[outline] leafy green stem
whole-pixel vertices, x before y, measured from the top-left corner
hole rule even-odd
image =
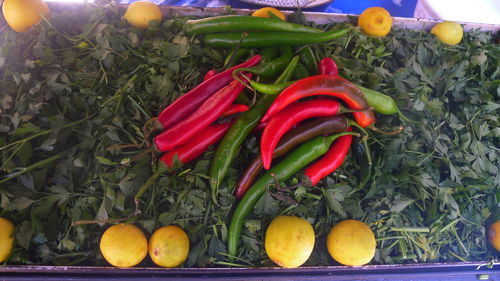
[[[96,115],[97,114],[91,114],[83,119],[70,123],[67,124],[57,128],[47,129],[39,132],[35,134],[20,140],[15,141],[6,145],[2,147],[0,147],[0,151],[1,151],[14,145],[27,142],[40,136],[46,135],[51,133],[55,130],[60,129],[60,130],[72,127],[80,124],[90,119]]]
[[[0,184],[26,173],[38,168],[41,167],[45,166],[61,158],[61,154],[58,154],[51,157],[24,168],[23,168],[16,172],[10,174],[5,177],[1,180],[0,179]]]
[[[401,228],[394,227],[390,228],[391,231],[400,232],[411,232],[426,233],[430,232],[430,229],[426,227],[405,227]]]
[[[139,190],[134,197],[134,201],[136,204],[137,205],[141,196],[158,178],[161,174],[160,172],[155,172],[146,182]]]

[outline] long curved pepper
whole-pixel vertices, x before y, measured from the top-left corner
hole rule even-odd
[[[228,109],[239,94],[246,87],[238,81],[235,80],[228,85],[218,91],[210,97],[194,112],[186,118],[176,124],[155,137],[154,140],[156,147],[159,151],[167,151],[183,144],[198,134],[216,120]]]
[[[219,141],[224,135],[230,127],[234,121],[220,124],[216,123],[209,126],[203,130],[197,135],[184,144],[176,148],[165,153],[159,160],[171,169],[174,165],[174,161],[176,157],[183,165],[195,159],[208,149],[209,146]]]
[[[419,123],[406,117],[399,109],[395,101],[392,97],[377,91],[367,88],[355,83],[353,83],[364,95],[366,99],[368,104],[375,112],[386,115],[398,113],[401,119],[407,122],[414,123]],[[338,76],[338,69],[336,63],[331,57],[327,57],[322,59],[318,65],[318,67],[320,74]],[[398,130],[394,131],[397,132]]]
[[[353,112],[354,119],[361,127],[366,127],[374,123],[376,119],[372,110],[367,110],[369,107],[366,99],[362,92],[357,87],[347,80],[338,76],[324,75],[315,75],[299,80],[282,91],[270,107],[261,121],[266,122],[274,115],[282,110],[290,104],[302,98],[311,96],[326,95],[338,98],[345,102],[349,108],[362,111]]]
[[[257,65],[261,59],[261,55],[256,55],[242,63],[233,67],[214,75],[209,79],[204,81],[177,99],[162,111],[157,118],[163,129],[167,129],[178,123],[180,121],[184,119],[203,104],[205,100],[223,87],[230,83],[233,79],[232,72],[237,69],[251,67]]]
[[[347,120],[341,116],[330,117],[316,118],[310,121],[304,122],[287,132],[280,141],[273,152],[273,159],[282,156],[286,154],[297,146],[317,136],[324,135],[329,135],[333,133],[343,132],[347,129],[349,125]],[[257,155],[247,167],[238,181],[235,188],[234,194],[237,199],[241,199],[246,192],[251,186],[263,167],[260,155]]]
[[[300,122],[309,118],[318,117],[322,117],[338,115],[349,111],[342,107],[339,102],[333,100],[323,99],[317,99],[301,102],[297,102],[289,106],[275,115],[269,122],[262,134],[260,145],[260,151],[263,165],[266,170],[270,168],[272,160],[272,156],[275,149],[282,136],[295,125]]]
[[[349,151],[352,141],[353,135],[345,135],[340,137],[332,144],[327,152],[322,157],[311,164],[304,170],[304,174],[308,179],[312,186],[316,185],[319,181],[328,175],[332,173],[341,166],[345,159]],[[347,131],[352,131],[352,129],[348,127]]]

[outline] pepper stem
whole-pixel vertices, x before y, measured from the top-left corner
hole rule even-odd
[[[252,69],[250,68],[241,68],[234,70],[232,73],[233,78],[239,82],[243,85],[250,90],[254,90],[248,83],[249,80],[250,82],[250,78],[246,77],[247,76],[243,74],[239,75],[240,73],[244,71],[252,73]],[[239,77],[242,76],[243,76],[244,79],[248,81],[244,81]]]
[[[351,119],[345,118],[350,126],[352,126],[358,129],[362,132],[362,139],[367,139],[369,134],[368,131],[353,120]]]
[[[355,137],[360,137],[361,135],[359,133],[355,132],[340,132],[342,133],[337,133],[333,135],[331,135],[326,138],[326,141],[331,145],[334,141],[340,137],[348,135],[357,136]]]
[[[385,135],[390,136],[396,135],[402,132],[404,128],[405,127],[401,126],[396,129],[392,131],[385,131],[378,128],[372,125],[371,124],[368,128],[375,132]]]
[[[401,111],[398,111],[398,115],[400,119],[404,121],[409,123],[420,124],[420,125],[424,123],[425,122],[413,120],[404,115]]]
[[[368,131],[364,128],[362,127],[354,121],[346,118],[349,125],[355,127],[361,131],[362,132],[361,141],[364,148],[368,164],[369,165],[371,166],[372,164],[372,159],[370,149],[367,141],[368,137]]]

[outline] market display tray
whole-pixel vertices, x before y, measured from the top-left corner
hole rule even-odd
[[[178,268],[170,269],[154,267],[140,267],[128,268],[73,266],[35,266],[31,265],[15,266],[0,266],[0,280],[134,280],[156,279],[167,280],[295,280],[500,280],[500,262],[487,264],[486,260],[476,262],[438,263],[414,264],[376,265],[370,265],[358,267],[338,266],[310,267],[303,267],[291,269],[259,267],[255,268]],[[227,13],[227,9],[221,8],[162,6],[161,10],[165,17],[178,16],[209,16]],[[307,20],[320,24],[349,21],[353,15],[310,12],[303,12]],[[422,29],[427,30],[438,21],[433,20],[405,18],[395,18],[393,23],[396,27],[418,30]],[[500,31],[500,25],[469,23],[462,23],[465,31],[476,29],[495,32]],[[231,9],[234,14],[251,14],[252,10],[244,9]],[[58,4],[60,8],[69,4]]]

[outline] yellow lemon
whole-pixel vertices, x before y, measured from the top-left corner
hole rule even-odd
[[[110,227],[105,231],[101,238],[100,247],[101,252],[105,259],[112,265],[118,267],[129,267],[137,265],[146,257],[148,245],[147,239],[143,232],[139,228],[132,224],[118,224]]]
[[[494,224],[489,225],[488,230],[488,234],[487,232],[488,239],[493,248],[494,248],[498,251],[500,251],[500,220],[497,221],[493,223]]]
[[[188,236],[184,230],[177,226],[170,225],[168,226],[164,226],[156,230],[152,235],[149,241],[148,252],[152,260],[156,265],[164,267],[176,267],[183,263],[187,259],[189,252],[189,240]]]
[[[137,28],[145,29],[149,27],[150,21],[155,20],[162,20],[162,14],[158,6],[152,2],[146,1],[138,1],[130,4],[127,9],[126,13],[124,15],[125,20],[131,25]]]
[[[13,235],[14,229],[14,225],[9,220],[0,217],[0,263],[4,262],[9,256],[12,250],[14,239]]]
[[[370,7],[365,10],[359,15],[357,24],[365,34],[373,36],[386,36],[390,31],[392,27],[392,18],[389,12],[385,9],[381,7]]]
[[[270,17],[269,13],[271,13],[284,21],[286,20],[286,18],[284,14],[279,10],[275,8],[271,7],[265,7],[257,10],[252,13],[252,16],[259,17],[265,17],[269,18]]]
[[[376,242],[374,234],[368,226],[362,222],[355,220],[345,220],[333,226],[327,237],[327,245],[328,251],[332,258],[343,265],[356,266],[363,265],[369,263],[375,254]]]
[[[48,16],[50,12],[49,8],[45,2],[41,0],[4,0],[2,10],[5,19],[9,26],[14,30],[18,32],[25,32],[29,30],[32,26],[40,22],[42,18]]]
[[[441,22],[433,26],[431,33],[437,36],[439,40],[446,44],[453,45],[459,44],[463,37],[463,29],[461,25],[455,22],[445,21],[446,22]]]
[[[293,268],[298,267],[307,261],[313,250],[315,242],[315,235],[314,230],[310,223],[304,219],[293,216],[277,216],[271,223],[265,233],[265,249],[267,254],[272,261],[278,265],[287,268]]]

